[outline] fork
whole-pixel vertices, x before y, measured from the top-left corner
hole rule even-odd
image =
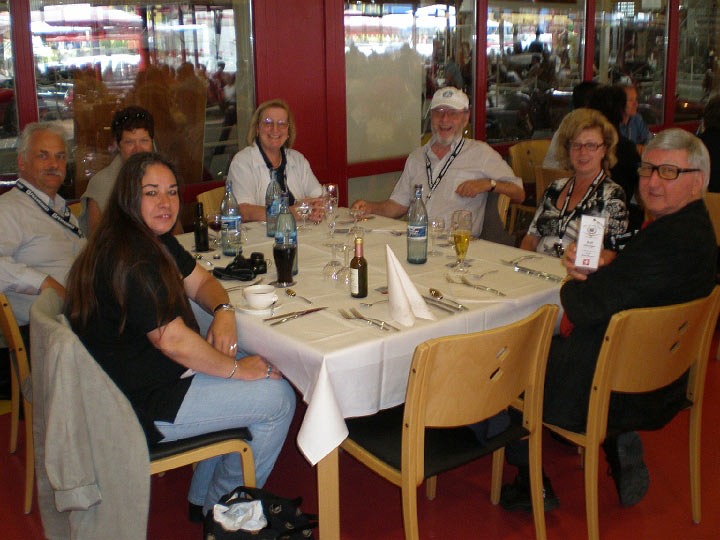
[[[367,321],[378,326],[383,329],[391,329],[395,331],[399,331],[398,328],[382,320],[368,317],[365,316],[361,313],[355,308],[351,308],[350,311],[356,318]]]
[[[448,275],[446,275],[446,281],[453,284],[463,284],[470,287],[492,293],[498,296],[506,296],[505,294],[498,290],[483,285],[471,283],[466,277],[462,276],[460,282],[454,280]]]
[[[536,255],[525,255],[517,258],[513,260],[509,261],[512,265],[516,265],[520,262],[526,260],[533,259],[537,259],[541,258],[540,256]]]

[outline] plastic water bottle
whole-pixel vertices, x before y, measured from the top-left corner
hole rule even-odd
[[[232,236],[236,235],[240,229],[241,221],[241,217],[235,197],[233,195],[230,182],[227,182],[225,194],[220,206],[221,214],[221,242],[223,255],[228,256],[235,256],[237,251]]]
[[[414,198],[409,208],[408,215],[407,240],[407,261],[414,264],[424,264],[427,260],[428,226],[428,217],[426,208],[422,200],[422,184],[416,184]]]
[[[280,185],[277,180],[277,170],[270,170],[270,182],[267,187],[265,200],[266,208],[266,232],[268,237],[275,237],[277,221],[280,210],[280,203],[282,192]]]
[[[275,240],[276,244],[291,244],[296,246],[296,253],[293,264],[293,276],[298,273],[297,231],[296,222],[292,213],[289,209],[288,195],[284,192],[280,199],[280,210],[278,215],[275,236]]]

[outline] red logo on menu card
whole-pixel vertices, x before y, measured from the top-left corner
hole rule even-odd
[[[590,264],[590,260],[588,258],[584,258],[586,259],[583,259],[583,263],[581,263],[585,266]]]

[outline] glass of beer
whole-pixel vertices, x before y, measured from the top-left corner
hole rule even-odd
[[[467,210],[457,210],[452,215],[451,227],[453,243],[456,254],[456,262],[453,267],[456,272],[463,273],[467,272],[469,266],[465,261],[466,256],[469,244],[472,227],[472,213]]]
[[[293,264],[296,253],[297,245],[289,243],[276,243],[273,248],[273,254],[275,263],[277,270],[277,282],[274,284],[279,287],[286,287],[294,284],[293,279]]]

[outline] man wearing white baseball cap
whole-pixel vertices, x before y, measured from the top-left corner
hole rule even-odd
[[[463,138],[463,131],[469,120],[469,100],[465,93],[453,87],[443,87],[434,94],[431,104],[431,121],[432,137],[427,144],[413,151],[408,157],[402,174],[395,187],[390,199],[379,202],[356,200],[352,207],[370,213],[396,218],[406,214],[414,193],[414,184],[423,184],[423,197],[430,219],[443,217],[448,225],[452,214],[456,210],[470,210],[473,215],[473,236],[479,236],[482,231],[487,197],[489,192],[508,195],[513,202],[521,202],[525,196],[521,179],[515,176],[512,170],[497,152],[482,141]]]

